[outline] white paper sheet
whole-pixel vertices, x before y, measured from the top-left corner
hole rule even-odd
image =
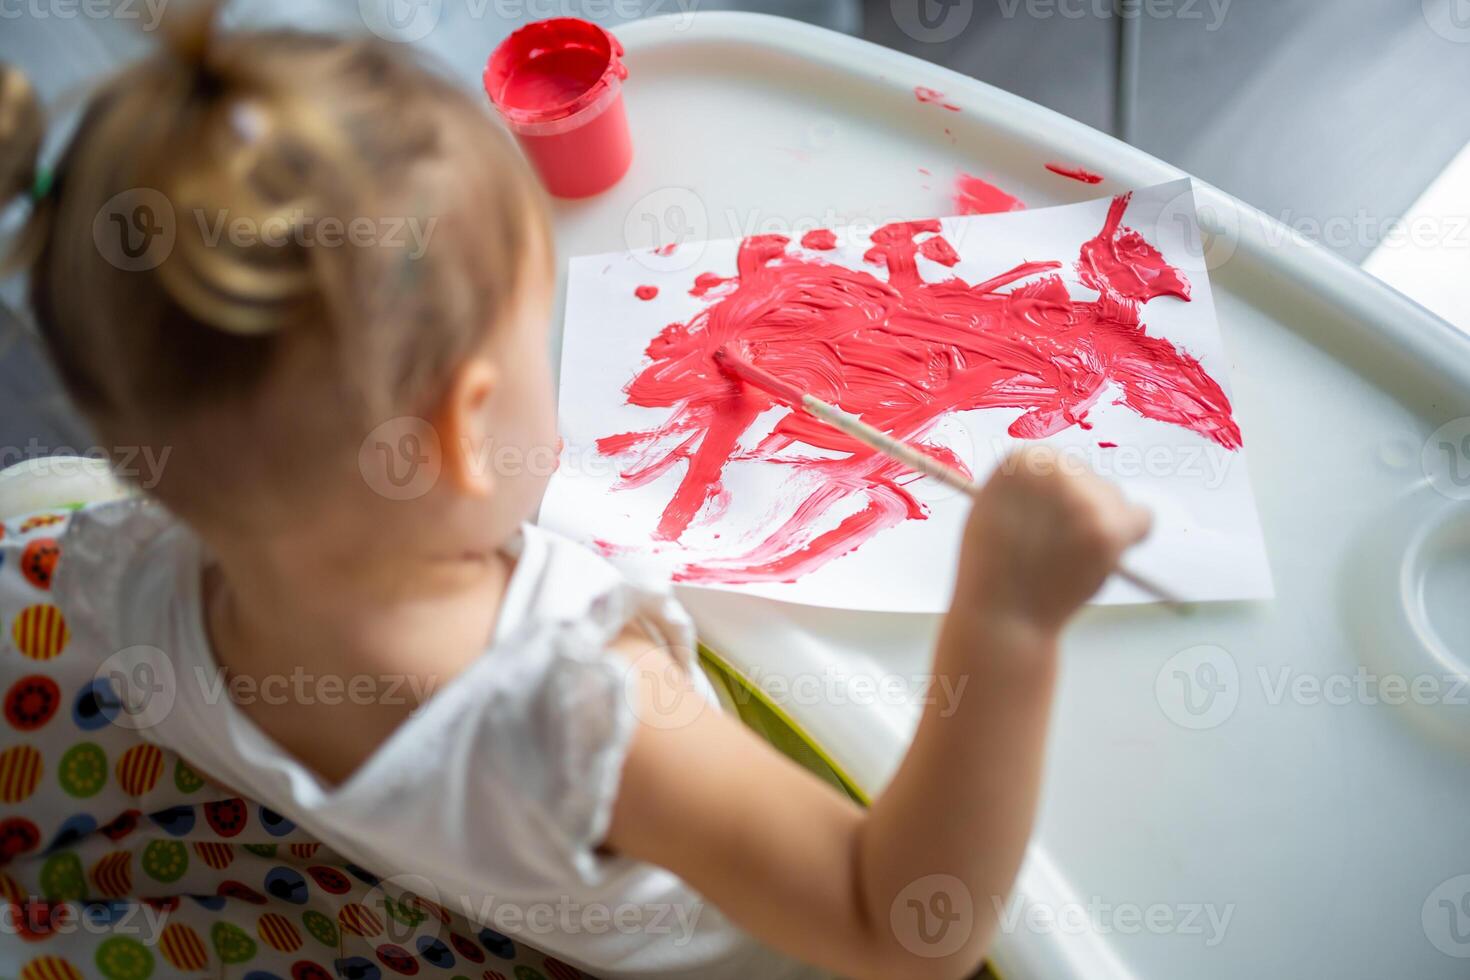
[[[572,259],[568,282],[560,396],[561,428],[566,448],[540,515],[543,524],[594,546],[615,561],[678,577],[691,568],[728,563],[769,538],[822,483],[822,477],[778,462],[733,458],[721,471],[722,494],[704,507],[676,540],[656,540],[656,529],[687,469],[688,459],[675,457],[657,477],[630,488],[622,476],[638,466],[639,454],[610,455],[596,448],[599,438],[658,428],[677,408],[631,406],[624,388],[650,363],[644,349],[668,324],[685,323],[728,297],[738,282],[697,297],[689,293],[698,273],[735,276],[739,240],[684,243],[664,253],[621,253]],[[1127,560],[1130,567],[1194,601],[1269,598],[1273,589],[1242,448],[1231,450],[1184,426],[1146,418],[1121,402],[1121,385],[1109,380],[1075,423],[1045,438],[1070,461],[1084,461],[1156,511],[1155,531]],[[935,612],[947,608],[968,499],[926,477],[903,484],[925,513],[925,519],[905,519],[791,581],[686,582],[802,603],[873,610]],[[956,276],[973,286],[1029,261],[1058,260],[1063,266],[999,288],[1006,293],[1050,274],[1060,275],[1072,299],[1092,302],[1099,294],[1081,283],[1076,268],[1080,247],[1104,228],[1112,198],[1047,209],[943,219],[941,233],[960,256],[952,268],[919,257],[919,275],[930,284]],[[1142,306],[1144,330],[1195,359],[1228,398],[1231,386],[1187,179],[1137,191],[1122,218],[1188,278],[1191,299],[1160,296]],[[946,414],[922,438],[923,442],[953,451],[982,481],[1009,449],[1025,441],[1006,433],[1022,409],[989,408]],[[836,229],[838,249],[812,252],[793,240],[786,251],[794,259],[842,265],[885,281],[886,269],[864,260],[872,229]],[[870,499],[859,488],[808,523],[807,539],[831,530]],[[774,406],[749,426],[738,445],[751,450],[789,410]],[[1147,601],[1144,593],[1115,578],[1097,597],[1102,604]],[[850,458],[797,443],[784,452],[786,457]],[[693,431],[659,443],[658,458],[691,436],[690,451],[697,449],[701,434]],[[658,287],[652,301],[634,295],[639,286]]]

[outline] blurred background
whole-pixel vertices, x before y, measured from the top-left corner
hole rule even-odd
[[[401,23],[417,4],[443,5],[438,28],[417,43],[433,50],[459,77],[476,78],[488,51],[517,25],[548,16],[575,15],[612,25],[642,16],[715,10],[751,10],[791,17],[862,37],[989,82],[1120,137],[1252,204],[1354,263],[1368,261],[1384,235],[1430,190],[1442,219],[1446,207],[1470,221],[1470,105],[1470,0],[1166,0],[984,0],[237,0],[229,10],[232,24],[277,24],[361,32],[369,19],[380,32],[396,5]],[[51,137],[63,140],[65,115],[84,98],[89,82],[149,48],[148,28],[173,0],[0,0],[0,60],[22,64],[60,121]],[[85,445],[18,318],[19,293],[10,282],[0,312],[0,384],[8,405],[0,415],[0,445]],[[1451,269],[1470,281],[1470,230],[1463,229]],[[1457,300],[1415,296],[1449,319],[1467,319]],[[1397,256],[1407,275],[1430,266]]]

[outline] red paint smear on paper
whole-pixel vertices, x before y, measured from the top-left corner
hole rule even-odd
[[[1181,272],[1169,265],[1158,251],[1136,231],[1122,226],[1121,222],[1131,197],[1131,192],[1113,199],[1102,233],[1083,245],[1077,265],[1078,274],[1084,284],[1104,294],[1115,294],[1125,300],[1145,303],[1158,296],[1171,295],[1184,300],[1190,299],[1190,284]]]
[[[960,111],[960,107],[951,103],[944,102],[944,93],[924,86],[915,86],[914,91],[915,97],[920,103],[941,105],[944,109],[956,112]]]
[[[651,285],[641,285],[635,288],[634,293],[637,298],[644,301],[649,301],[655,298],[659,292],[658,287]]]
[[[836,238],[835,233],[828,229],[815,229],[806,233],[801,240],[801,245],[805,248],[815,250],[831,250],[836,248]]]
[[[723,277],[707,272],[698,275],[689,291],[690,296],[702,297],[714,290],[718,289],[728,283],[734,281],[734,277]]]
[[[1053,162],[1045,164],[1046,169],[1056,174],[1085,183],[1095,185],[1103,181],[1104,177],[1086,170],[1080,167],[1071,167]]]
[[[955,187],[954,206],[957,214],[964,215],[986,214],[1024,210],[1025,206],[1023,202],[995,186],[977,177],[961,172],[956,179]]]
[[[1096,444],[1101,448],[1109,449],[1112,448],[1116,448],[1118,444],[1116,442],[1108,441],[1100,441]]]
[[[688,564],[675,574],[679,580],[705,583],[792,582],[906,520],[926,519],[928,509],[906,489],[913,473],[802,412],[787,410],[768,394],[726,376],[712,356],[727,343],[763,369],[965,472],[964,463],[948,449],[925,442],[937,423],[949,413],[999,408],[1017,413],[1008,430],[1015,438],[1038,439],[1079,425],[1110,383],[1122,390],[1118,403],[1147,418],[1188,429],[1230,450],[1241,446],[1241,436],[1225,393],[1194,357],[1162,338],[1148,335],[1141,308],[1162,295],[1188,301],[1189,285],[1138,233],[1121,225],[1130,196],[1116,198],[1101,233],[1082,245],[1076,265],[1081,280],[1100,294],[1090,301],[1071,297],[1054,261],[1027,262],[972,286],[956,276],[936,283],[922,280],[915,259],[941,231],[937,220],[890,223],[871,234],[872,250],[887,269],[887,279],[789,252],[785,236],[757,235],[741,242],[735,277],[713,279],[729,286],[689,322],[669,324],[647,345],[648,362],[625,389],[629,404],[671,410],[658,428],[606,437],[596,444],[602,454],[631,457],[619,487],[639,487],[680,466],[680,483],[662,513],[655,538],[675,542],[697,521],[710,522],[730,498],[720,479],[731,461],[788,467],[801,496],[793,512],[745,553]],[[741,444],[760,416],[773,408],[785,412],[753,447]]]
[[[930,260],[950,268],[959,262],[959,256],[950,244],[942,237],[934,234],[919,245],[919,253]]]
[[[667,243],[651,250],[654,255],[662,256],[666,257],[672,254],[677,246],[677,243]]]
[[[748,352],[743,342],[737,342],[734,348],[723,346],[715,351],[713,358],[718,366],[731,376],[752,385],[773,396],[781,403],[791,408],[804,409],[804,393],[792,385],[751,364],[746,359]]]

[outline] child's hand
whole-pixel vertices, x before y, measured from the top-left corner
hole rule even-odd
[[[1148,510],[1127,502],[1115,485],[1062,460],[1049,447],[1033,445],[1004,459],[978,496],[967,525],[951,616],[966,618],[984,629],[1013,624],[1050,634],[1056,632],[1095,593],[1114,570],[1123,552],[1146,536],[1152,520]]]
[[[973,976],[1001,923],[1001,910],[1031,835],[1056,665],[1057,630],[1113,571],[1122,552],[1146,534],[1150,517],[1096,475],[1068,472],[1050,449],[1037,446],[1006,459],[979,495],[966,530],[956,593],[936,650],[935,680],[956,694],[952,702],[930,701],[903,763],[866,814],[775,753],[727,714],[702,710],[681,726],[641,724],[630,748],[606,842],[609,850],[668,867],[764,942],[846,977],[961,979]],[[628,636],[617,647],[657,685],[667,684],[673,662],[645,637]],[[661,701],[682,696],[677,686],[651,694]]]

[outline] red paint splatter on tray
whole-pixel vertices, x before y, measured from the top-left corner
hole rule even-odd
[[[815,229],[806,233],[801,239],[802,247],[813,250],[831,250],[836,248],[836,238],[835,233],[828,229]]]
[[[960,106],[950,103],[944,102],[944,93],[924,86],[916,86],[913,92],[918,102],[928,104],[937,104],[947,110],[956,112],[960,111]]]
[[[1013,437],[1036,439],[1079,425],[1109,384],[1122,391],[1118,403],[1147,418],[1186,428],[1230,450],[1242,444],[1225,392],[1192,355],[1147,332],[1141,308],[1161,295],[1188,301],[1190,285],[1142,236],[1121,224],[1131,196],[1116,197],[1100,234],[1082,245],[1075,267],[1080,280],[1100,295],[1090,300],[1072,298],[1053,261],[1026,262],[972,286],[956,276],[930,283],[918,274],[918,254],[952,254],[936,220],[893,223],[873,232],[871,253],[887,268],[887,279],[789,252],[787,237],[761,234],[742,241],[733,278],[712,277],[722,289],[698,315],[665,328],[647,345],[648,362],[625,389],[629,404],[670,410],[665,422],[650,430],[609,436],[597,442],[600,453],[628,458],[619,487],[641,487],[677,467],[683,472],[653,537],[676,542],[693,524],[714,522],[731,498],[721,479],[730,463],[782,466],[791,471],[795,508],[743,554],[688,563],[675,574],[680,580],[707,583],[790,582],[859,547],[885,529],[927,516],[927,508],[906,489],[914,474],[802,412],[786,411],[753,447],[741,443],[763,413],[782,407],[765,393],[729,379],[712,358],[720,346],[735,342],[752,363],[962,470],[967,467],[952,451],[925,440],[944,416],[961,411],[1001,409],[1017,413],[1008,430]]]
[[[971,215],[1025,210],[1024,202],[995,186],[975,176],[961,172],[956,179],[953,204],[957,215]]]
[[[1100,183],[1104,180],[1103,176],[1086,170],[1080,167],[1073,167],[1053,162],[1045,164],[1045,168],[1053,173],[1085,183],[1095,185]]]
[[[655,298],[659,292],[658,287],[651,285],[640,285],[635,288],[634,293],[637,298],[644,301],[649,301]]]

